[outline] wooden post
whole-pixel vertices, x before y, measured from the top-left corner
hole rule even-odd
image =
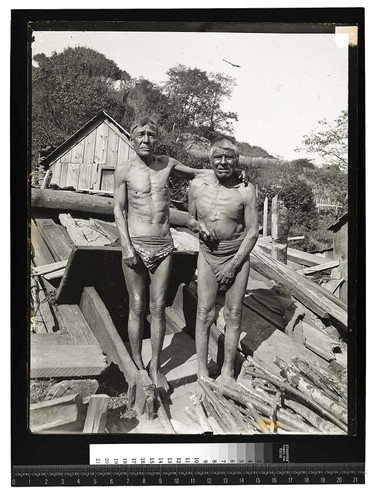
[[[45,189],[49,188],[49,187],[53,174],[52,170],[47,170],[47,172],[46,172],[41,186],[40,189]]]
[[[268,197],[265,197],[263,208],[263,237],[266,237],[268,233]]]
[[[284,202],[278,200],[278,194],[272,199],[271,228],[272,246],[271,251],[271,255],[274,259],[287,264],[288,234],[289,236],[289,217],[288,210],[283,203]]]
[[[90,396],[89,403],[83,431],[83,433],[104,433],[106,425],[107,411],[110,399],[108,395],[104,394]]]

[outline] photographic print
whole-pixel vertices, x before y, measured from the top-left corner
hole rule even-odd
[[[331,23],[314,24],[236,23],[229,29],[219,23],[204,30],[192,23],[184,27],[134,29],[130,24],[97,28],[86,23],[44,25],[37,22],[30,25],[29,92],[31,115],[29,224],[30,232],[29,428],[32,434],[277,435],[347,435],[355,432],[355,419],[348,419],[348,356],[355,355],[354,331],[348,332],[350,301],[348,230],[351,212],[348,179],[356,167],[349,160],[349,132],[358,128],[349,111],[356,107],[355,95],[350,96],[350,53],[358,44],[358,27]]]

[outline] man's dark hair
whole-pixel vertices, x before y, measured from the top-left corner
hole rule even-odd
[[[152,118],[148,116],[144,116],[136,119],[131,126],[130,130],[130,134],[132,134],[137,127],[142,127],[146,125],[148,125],[155,129],[157,133],[158,131],[158,125],[156,121]]]

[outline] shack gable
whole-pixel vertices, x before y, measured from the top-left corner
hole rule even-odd
[[[126,134],[107,114],[102,112],[98,119],[90,122],[50,155],[44,162],[53,173],[51,183],[55,184],[62,188],[69,186],[79,189],[113,192],[114,188],[114,171],[117,165],[129,159],[134,155],[134,151]]]

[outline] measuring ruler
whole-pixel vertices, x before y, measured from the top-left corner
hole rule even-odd
[[[292,448],[289,443],[190,443],[152,444],[100,444],[90,445],[90,463],[85,465],[73,465],[13,466],[11,483],[15,486],[80,486],[96,485],[100,486],[131,485],[208,485],[265,484],[363,484],[365,475],[364,463],[332,463],[316,464],[291,462]]]

